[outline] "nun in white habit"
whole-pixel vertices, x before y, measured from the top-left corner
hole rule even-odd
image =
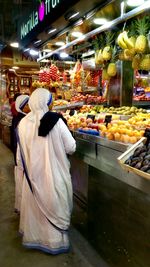
[[[18,113],[18,115],[13,118],[14,143],[14,145],[15,151],[14,149],[15,156],[14,154],[15,162],[16,162],[17,144],[16,130],[18,125],[22,118],[23,118],[26,116],[26,112],[24,111],[27,111],[26,106],[27,105],[29,100],[29,96],[27,95],[21,95],[17,97],[15,102],[15,106]],[[17,166],[17,164],[16,163],[14,168],[15,184],[15,211],[18,213],[20,213],[20,208],[22,193],[22,188],[23,174],[23,170],[22,166]]]
[[[59,114],[52,112],[50,112],[48,107],[52,101],[52,97],[49,91],[40,87],[34,91],[30,97],[29,104],[31,111],[27,116],[22,119],[19,125],[19,130],[20,150],[23,157],[22,161],[18,150],[17,162],[21,165],[26,165],[25,169],[28,174],[24,176],[23,185],[20,219],[20,229],[19,229],[23,236],[23,245],[29,248],[33,248],[42,250],[51,254],[57,254],[67,252],[69,248],[69,243],[68,232],[72,208],[72,186],[70,172],[70,167],[67,154],[72,154],[76,148],[76,143],[68,128]]]

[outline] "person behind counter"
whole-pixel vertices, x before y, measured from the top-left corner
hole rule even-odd
[[[20,166],[24,166],[25,175],[23,181],[19,231],[23,234],[23,245],[28,248],[38,249],[51,254],[58,254],[68,252],[69,248],[69,242],[68,231],[70,223],[70,219],[72,210],[72,196],[73,198],[70,170],[70,165],[66,154],[72,154],[76,148],[76,143],[68,128],[61,118],[59,114],[49,111],[48,107],[52,102],[52,94],[47,90],[42,88],[38,88],[30,95],[29,106],[31,111],[27,116],[23,118],[19,124],[18,131],[20,147],[20,153],[17,153],[17,161]]]

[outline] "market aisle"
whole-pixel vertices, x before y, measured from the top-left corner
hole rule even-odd
[[[45,254],[35,250],[28,250],[24,248],[21,244],[21,238],[18,234],[17,236],[19,218],[14,212],[14,188],[13,165],[13,157],[11,152],[0,140],[0,266],[7,267],[14,267],[19,266],[26,267],[30,266],[35,267],[49,267],[47,266],[56,267],[64,266],[77,267],[108,267],[92,249],[87,242],[73,227],[71,230],[71,240],[72,248],[70,254],[64,254],[57,256],[53,256]]]

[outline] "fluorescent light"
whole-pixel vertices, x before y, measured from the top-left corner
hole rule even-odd
[[[67,19],[69,20],[79,15],[79,12],[77,12],[73,14]]]
[[[82,58],[93,55],[94,53],[95,55],[95,51],[93,50],[91,50],[82,54]]]
[[[17,42],[14,42],[10,43],[10,46],[16,48],[20,47],[19,46],[19,43]]]
[[[30,55],[35,56],[39,54],[40,53],[36,50],[32,49],[30,49]]]
[[[83,24],[83,19],[79,19],[74,25],[75,26],[79,26]]]
[[[43,53],[44,52],[48,53],[52,51],[51,49],[43,49]]]
[[[25,50],[24,48],[24,52],[26,52],[30,50],[30,48],[26,48]]]
[[[89,12],[86,16],[86,20],[87,20],[94,16],[96,12],[94,11]]]
[[[74,37],[78,37],[77,38],[82,36],[84,34],[80,32],[72,32],[72,36]]]
[[[64,46],[66,44],[64,42],[60,41],[58,42],[56,42],[55,45],[58,46]]]
[[[63,58],[67,58],[69,56],[66,52],[62,52],[61,54],[60,52],[60,57]]]
[[[14,66],[11,68],[15,69],[19,69],[19,67],[18,66]]]
[[[58,29],[54,28],[56,29],[50,29],[48,32],[48,34],[50,34],[56,31]]]
[[[145,1],[143,0],[128,0],[127,3],[128,6],[139,6],[143,4],[144,4]]]
[[[11,68],[10,67],[9,71],[14,72],[15,70]]]
[[[93,21],[94,23],[98,25],[102,25],[107,22],[107,20],[103,18],[95,18]]]
[[[38,40],[33,43],[36,44],[37,44],[41,42],[41,40]]]

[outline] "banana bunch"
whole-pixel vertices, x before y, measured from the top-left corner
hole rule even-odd
[[[135,45],[134,42],[133,38],[132,37],[130,38],[129,39],[127,31],[122,31],[124,32],[120,33],[117,39],[117,42],[119,46],[123,49],[133,49]]]

